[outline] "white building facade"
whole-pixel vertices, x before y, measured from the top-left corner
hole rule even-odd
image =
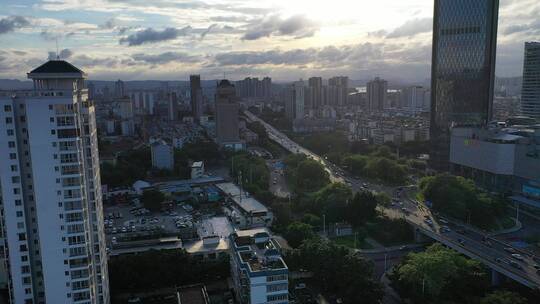
[[[99,163],[94,105],[89,99],[85,83],[86,74],[65,61],[51,60],[31,72],[27,76],[34,81],[34,91],[0,93],[0,151],[3,155],[0,161],[0,194],[3,208],[4,256],[8,266],[11,303],[109,303],[107,259],[103,226]]]

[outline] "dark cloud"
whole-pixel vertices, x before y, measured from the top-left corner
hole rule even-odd
[[[330,46],[319,48],[296,49],[286,51],[276,50],[257,52],[234,52],[217,54],[214,61],[219,65],[223,66],[244,65],[304,65],[309,64],[321,66],[357,65],[363,62],[370,62],[382,60],[384,56],[384,44],[362,43],[364,44],[350,45],[338,47]]]
[[[187,26],[181,29],[171,28],[167,28],[161,31],[154,30],[153,28],[148,28],[128,36],[124,38],[121,38],[119,42],[122,44],[126,43],[130,46],[136,46],[148,43],[155,43],[163,41],[171,40],[181,36],[185,36],[190,33],[191,27]]]
[[[21,16],[11,16],[0,19],[0,34],[3,34],[11,32],[16,30],[16,29],[24,27],[30,25],[30,21],[26,18]]]
[[[284,19],[276,15],[272,15],[263,19],[258,19],[248,23],[246,32],[241,39],[246,40],[256,40],[264,37],[275,36],[291,36],[295,38],[301,38],[313,36],[319,29],[319,25],[302,15],[297,15]]]
[[[533,35],[538,34],[540,34],[540,20],[536,20],[534,21],[529,23],[523,24],[516,24],[508,26],[503,30],[504,35],[509,35],[517,33],[525,33]]]
[[[51,60],[58,59],[56,58],[63,59],[69,59],[73,54],[73,52],[71,50],[67,49],[63,49],[58,54],[55,52],[49,52],[48,55],[48,59]]]
[[[157,55],[143,54],[141,53],[132,55],[132,59],[135,61],[144,62],[150,64],[162,64],[172,62],[187,62],[191,63],[200,61],[202,59],[198,56],[195,56],[180,52],[164,52],[166,53],[156,54]]]
[[[114,29],[116,25],[116,20],[113,18],[109,18],[105,23],[100,25],[99,27],[103,29]]]
[[[213,24],[211,25],[204,31],[200,34],[200,37],[202,41],[208,33],[214,28],[218,25],[217,24]]]
[[[89,55],[79,55],[74,57],[71,59],[72,63],[76,66],[80,66],[92,68],[99,67],[105,67],[110,68],[118,66],[119,62],[120,62],[117,58],[111,57],[100,58],[88,56]]]
[[[432,31],[433,23],[433,18],[420,18],[418,19],[409,20],[399,27],[395,29],[386,36],[388,38],[392,38],[409,37],[413,36],[417,34],[424,33]]]

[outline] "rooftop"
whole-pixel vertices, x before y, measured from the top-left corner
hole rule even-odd
[[[45,63],[31,71],[29,74],[41,74],[48,73],[46,74],[53,73],[55,74],[60,73],[72,73],[85,74],[83,71],[74,66],[70,63],[66,61],[62,60],[50,60]]]
[[[216,184],[215,186],[225,193],[241,208],[247,213],[268,212],[268,209],[261,203],[254,198],[250,196],[245,192],[241,192],[240,188],[233,183],[224,183]]]
[[[256,228],[258,229],[240,230],[231,235],[232,246],[234,249],[237,257],[241,263],[249,267],[249,272],[257,272],[269,270],[286,270],[287,267],[281,256],[279,243],[274,240],[266,228]]]

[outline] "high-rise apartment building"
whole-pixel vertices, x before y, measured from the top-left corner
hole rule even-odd
[[[308,87],[307,89],[309,93],[305,95],[309,96],[308,100],[306,100],[306,106],[311,109],[319,109],[323,104],[323,85],[322,78],[320,77],[312,77],[308,79]]]
[[[191,106],[192,114],[195,120],[199,121],[200,117],[203,113],[203,97],[201,85],[200,75],[190,75],[190,80]]]
[[[302,80],[294,82],[290,87],[287,100],[285,102],[285,111],[286,117],[290,120],[300,119],[304,118],[305,114],[305,91],[304,82]]]
[[[221,80],[218,85],[216,91],[215,105],[216,113],[216,137],[218,144],[225,147],[234,149],[236,150],[240,144],[239,131],[239,104],[237,99],[235,87],[227,80]]]
[[[431,117],[430,132],[431,144],[430,163],[433,168],[439,170],[447,170],[449,162],[450,131],[452,127],[457,126],[486,124],[491,118],[494,82],[499,0],[458,1],[452,0],[435,0],[433,35]]]
[[[8,267],[11,302],[16,304],[39,303],[109,303],[107,260],[103,223],[99,160],[94,106],[88,95],[85,82],[86,74],[66,61],[60,60],[51,60],[27,74],[33,81],[34,89],[30,91],[14,92],[0,96],[0,192],[4,241],[1,245]]]
[[[367,92],[367,96],[368,106],[369,111],[382,111],[386,103],[387,97],[388,85],[387,81],[376,77],[375,79],[367,83],[367,87],[366,88]]]
[[[540,123],[540,42],[526,42],[525,47],[522,88],[521,97],[521,114],[537,119]]]
[[[345,106],[347,102],[348,90],[348,77],[344,76],[339,76],[328,79],[327,98],[327,104],[333,106]]]
[[[115,83],[114,95],[116,95],[113,97],[120,98],[121,98],[127,95],[127,92],[125,88],[125,83],[121,80],[117,80]]]
[[[266,101],[270,99],[271,95],[271,89],[272,83],[271,78],[265,77],[261,80],[258,78],[252,78],[248,77],[243,80],[237,81],[235,83],[236,93],[238,97],[243,98],[254,98],[266,100]]]

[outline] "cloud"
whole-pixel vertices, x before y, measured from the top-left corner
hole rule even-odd
[[[424,33],[432,31],[433,22],[433,18],[418,18],[416,19],[410,20],[406,22],[402,25],[395,29],[386,36],[386,38],[394,38],[409,37],[413,36],[417,34]]]
[[[73,54],[74,53],[70,50],[68,49],[64,49],[60,51],[58,55],[57,54],[56,52],[48,52],[48,59],[50,60],[54,60],[58,58],[61,59],[69,59]]]
[[[203,40],[208,33],[214,28],[218,25],[217,24],[213,24],[209,26],[206,30],[202,32],[200,36],[201,40]]]
[[[185,36],[190,33],[191,27],[187,26],[181,29],[171,28],[167,28],[162,31],[157,31],[152,28],[148,28],[128,36],[119,40],[120,44],[126,43],[130,46],[137,46],[148,43],[155,43],[175,39],[180,36]]]
[[[172,62],[184,62],[192,63],[200,61],[202,57],[190,55],[186,53],[180,52],[166,52],[160,54],[150,55],[141,53],[132,55],[132,59],[136,61],[144,62],[150,64],[162,64]]]
[[[0,34],[3,34],[15,31],[17,29],[30,25],[30,21],[26,18],[21,16],[11,16],[0,19]]]
[[[109,18],[105,23],[100,25],[99,27],[103,29],[114,29],[116,25],[116,20],[113,18]]]
[[[241,39],[246,40],[256,40],[264,37],[275,36],[291,36],[298,39],[312,36],[320,29],[318,24],[302,15],[295,15],[285,19],[275,15],[262,19],[258,19],[253,21],[247,26],[247,30]]]

